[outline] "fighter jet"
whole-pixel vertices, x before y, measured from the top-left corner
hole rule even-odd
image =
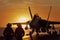
[[[22,24],[29,24],[31,28],[46,28],[50,26],[52,23],[53,27],[55,24],[60,24],[60,22],[54,21],[50,21],[48,20],[50,15],[51,9],[53,7],[50,7],[49,15],[48,16],[47,20],[41,19],[42,18],[38,16],[40,15],[34,15],[34,16],[33,18],[32,13],[30,7],[31,6],[28,7],[30,14],[32,20],[24,23],[19,23]],[[20,24],[18,23],[10,23],[14,25],[15,24]]]
[[[56,24],[60,24],[60,22],[54,21],[49,21],[49,17],[51,12],[52,6],[50,6],[50,8],[47,20],[43,19],[40,17],[38,17],[40,16],[35,14],[33,18],[32,13],[30,7],[29,8],[30,15],[32,20],[31,20],[30,24],[29,22],[31,28],[37,28],[37,32],[41,27],[43,30],[45,29],[47,30],[47,29],[52,27],[50,26],[51,24],[54,30],[54,25]],[[46,31],[42,31],[44,32]]]

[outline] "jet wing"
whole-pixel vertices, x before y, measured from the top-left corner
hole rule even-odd
[[[48,21],[49,24],[60,24],[60,22],[56,21]]]
[[[14,25],[17,24],[29,24],[27,23],[10,23]]]
[[[42,19],[43,24],[44,22],[50,24],[60,24],[60,21],[49,21]]]

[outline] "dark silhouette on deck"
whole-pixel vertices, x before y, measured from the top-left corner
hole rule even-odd
[[[15,32],[15,36],[17,40],[23,40],[22,37],[23,37],[25,33],[21,25],[22,24],[17,24],[18,28],[16,28]]]
[[[8,23],[6,28],[5,29],[3,33],[5,40],[13,40],[14,33],[11,27],[11,25],[12,24]]]
[[[51,25],[45,26],[47,25],[47,21],[41,19],[39,16],[35,15],[34,16],[31,22],[30,23],[30,27],[32,28],[32,32],[30,32],[30,36],[31,40],[33,40],[32,35],[34,31],[35,28],[36,30],[36,40],[46,40],[44,39],[49,40],[57,40],[53,38],[56,38],[57,34],[56,30],[55,32],[55,27],[53,26],[49,26]],[[42,35],[44,36],[39,35],[40,31],[42,32],[47,32],[49,34],[47,35]],[[50,29],[54,30],[51,34],[51,31],[49,30],[52,30]],[[41,29],[42,30],[40,30],[40,29]]]

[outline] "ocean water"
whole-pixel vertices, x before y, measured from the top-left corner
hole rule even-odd
[[[0,36],[4,36],[3,35],[4,28],[0,28]]]

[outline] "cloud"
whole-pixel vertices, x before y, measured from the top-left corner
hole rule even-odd
[[[0,7],[12,6],[16,6],[23,3],[23,0],[0,0]]]
[[[32,0],[33,5],[38,6],[50,6],[48,5],[55,6],[60,6],[60,0]]]
[[[5,7],[12,6],[13,7],[18,6],[16,7],[21,6],[27,5],[38,6],[46,6],[50,5],[55,6],[60,6],[60,0],[0,0],[0,7]]]

